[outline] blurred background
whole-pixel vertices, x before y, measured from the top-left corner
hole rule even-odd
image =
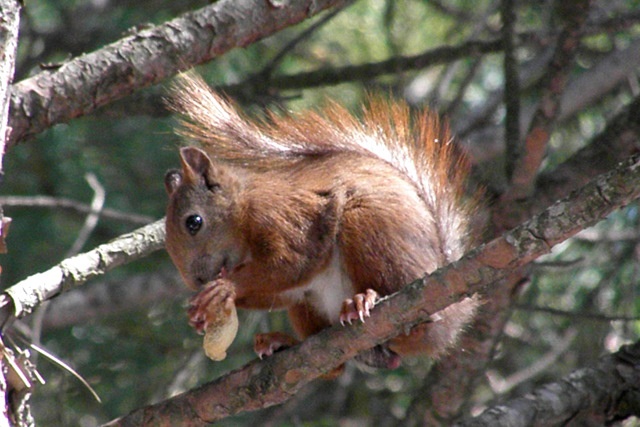
[[[320,107],[327,98],[339,101],[357,113],[367,90],[407,99],[413,107],[435,109],[447,117],[459,141],[470,153],[479,181],[491,195],[504,191],[504,75],[502,54],[488,43],[501,37],[500,1],[436,0],[360,0],[339,11],[327,12],[248,47],[233,50],[198,69],[209,83],[239,100],[249,114],[258,114],[262,107],[291,110]],[[104,402],[99,405],[77,379],[40,356],[37,367],[47,382],[33,393],[36,424],[94,426],[212,379],[253,359],[252,337],[255,332],[288,329],[285,318],[277,313],[241,313],[241,330],[225,362],[213,363],[203,356],[200,339],[188,325],[184,306],[189,295],[164,251],[125,266],[56,299],[16,327],[15,335],[24,335],[68,363],[93,386]],[[69,256],[87,250],[163,216],[166,199],[163,183],[164,171],[178,165],[177,148],[181,142],[171,131],[175,123],[161,105],[168,83],[140,91],[89,116],[55,126],[14,148],[5,156],[5,177],[0,198],[6,216],[13,217],[7,254],[0,256],[2,287],[9,286],[26,277],[45,270]],[[473,392],[470,408],[476,412],[498,399],[520,394],[595,362],[599,356],[639,337],[639,208],[636,202],[561,245],[531,266],[528,282],[523,286],[488,369]],[[640,45],[640,1],[593,1],[582,40],[562,98],[562,105],[541,172],[551,177],[556,167],[590,142],[639,93]],[[137,28],[160,24],[211,2],[182,0],[26,0],[22,15],[16,81],[120,39]],[[351,366],[342,378],[332,382],[315,381],[285,405],[228,419],[219,425],[296,425],[394,425],[403,416],[429,369],[429,361],[415,360],[393,372],[365,373]],[[539,99],[540,84],[548,69],[560,21],[556,0],[516,3],[516,35],[521,90],[520,97],[524,131]],[[423,65],[408,59],[440,47],[461,47],[474,40],[487,41],[484,54],[454,53]],[[85,234],[86,209],[104,194],[100,221]],[[407,60],[381,70],[374,64],[394,58]]]

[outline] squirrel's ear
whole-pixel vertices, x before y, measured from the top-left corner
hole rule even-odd
[[[182,181],[182,174],[178,169],[173,169],[166,172],[164,182],[166,191],[170,196],[175,191]]]
[[[207,154],[201,149],[194,147],[184,147],[180,149],[180,154],[183,172],[185,181],[194,184],[200,183],[203,179],[209,175],[213,168],[211,161]]]

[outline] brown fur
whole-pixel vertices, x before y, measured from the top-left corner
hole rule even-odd
[[[468,221],[474,215],[478,197],[464,197],[468,165],[454,148],[446,126],[441,126],[436,116],[428,112],[413,114],[406,105],[372,97],[360,121],[333,103],[321,113],[310,112],[292,117],[271,116],[263,122],[248,120],[194,76],[180,78],[171,101],[174,110],[187,116],[180,132],[204,148],[186,147],[181,150],[182,171],[170,171],[164,180],[170,197],[167,213],[167,249],[187,284],[195,289],[216,280],[221,271],[228,271],[227,279],[235,284],[237,307],[259,309],[288,308],[293,325],[302,339],[340,320],[341,301],[372,289],[382,296],[398,291],[403,285],[460,257],[475,238]],[[422,353],[438,356],[454,344],[461,328],[470,321],[478,304],[477,298],[465,300],[433,315],[432,321],[388,343],[391,350],[399,355]],[[190,235],[184,223],[194,214],[203,218],[202,228]]]

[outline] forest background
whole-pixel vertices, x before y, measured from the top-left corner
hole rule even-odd
[[[416,108],[432,108],[447,118],[459,144],[468,152],[474,167],[474,182],[487,189],[487,242],[525,221],[608,170],[623,176],[610,185],[631,195],[618,201],[597,188],[612,213],[541,227],[541,241],[557,246],[522,255],[503,269],[510,273],[482,286],[488,297],[484,312],[462,342],[461,348],[436,364],[416,359],[396,371],[363,372],[351,366],[338,381],[312,381],[316,373],[307,373],[293,393],[251,395],[253,404],[233,402],[232,390],[224,401],[203,400],[205,405],[231,408],[219,425],[279,425],[449,425],[501,403],[525,420],[522,397],[531,391],[538,405],[555,390],[550,401],[562,410],[539,409],[537,425],[599,425],[613,421],[637,426],[639,352],[637,342],[640,332],[638,291],[640,239],[635,153],[640,145],[640,82],[640,1],[480,1],[450,0],[270,1],[108,0],[27,0],[22,7],[1,196],[4,217],[12,219],[9,233],[3,228],[7,253],[0,257],[2,288],[42,282],[39,273],[163,217],[166,200],[162,179],[166,170],[178,165],[177,148],[182,142],[172,133],[175,122],[163,106],[169,82],[177,72],[195,67],[211,85],[239,101],[249,114],[259,115],[264,107],[283,111],[317,108],[331,98],[357,112],[367,91],[405,99]],[[18,352],[30,342],[49,351],[79,372],[101,397],[102,404],[72,375],[31,350],[31,359],[47,383],[34,382],[30,411],[37,425],[98,425],[174,396],[221,377],[254,361],[251,336],[258,331],[287,329],[285,318],[278,313],[241,313],[241,331],[225,362],[213,363],[203,356],[200,337],[186,324],[185,304],[189,294],[157,241],[142,257],[125,254],[118,268],[64,285],[64,294],[36,301],[38,309],[4,327],[4,342]],[[580,192],[566,209],[595,210]],[[157,405],[146,408],[156,421],[168,415]],[[181,423],[200,421],[194,414],[182,414]],[[276,381],[263,384],[265,392],[283,386]],[[586,387],[560,378],[589,379]],[[602,372],[617,372],[616,383]],[[559,237],[547,237],[551,228]]]

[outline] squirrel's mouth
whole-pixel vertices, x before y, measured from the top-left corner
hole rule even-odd
[[[230,261],[228,257],[224,256],[221,260],[218,261],[217,265],[214,264],[212,269],[210,271],[211,276],[209,276],[207,282],[225,278],[228,276],[230,269],[229,265]]]
[[[240,262],[234,263],[229,257],[225,256],[222,260],[214,280],[226,278],[230,273],[236,272],[244,267],[245,262]]]
[[[216,274],[216,279],[219,279],[224,278],[228,275],[228,271],[226,265],[226,259],[223,261],[223,265],[221,266],[219,271],[217,275]]]
[[[185,280],[190,288],[197,290],[217,280],[224,279],[243,268],[249,259],[237,259],[231,254],[225,254],[215,260],[204,256],[190,266],[191,275],[189,280]]]

